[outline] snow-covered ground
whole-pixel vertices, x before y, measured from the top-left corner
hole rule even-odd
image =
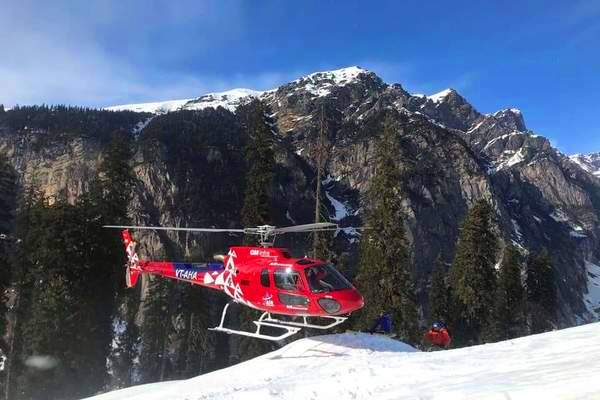
[[[385,337],[358,333],[329,335],[297,340],[279,350],[241,364],[188,380],[145,385],[96,396],[93,400],[124,400],[275,399],[451,399],[600,399],[600,322],[573,328],[498,343],[453,350],[433,352],[419,352],[407,345]]]

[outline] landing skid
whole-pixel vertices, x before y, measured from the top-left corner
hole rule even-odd
[[[238,330],[224,327],[225,318],[230,302],[224,306],[219,326],[212,328],[208,330],[223,332],[229,334],[233,334],[260,339],[275,341],[283,340],[299,332],[302,328],[319,329],[329,329],[342,323],[348,318],[344,317],[332,316],[312,317],[315,318],[323,318],[332,321],[328,324],[324,325],[312,324],[308,322],[308,317],[303,316],[301,322],[291,321],[273,318],[269,312],[264,312],[258,320],[253,322],[256,326],[256,330],[253,332]],[[272,335],[261,332],[261,327],[267,327],[284,330],[280,335]]]
[[[302,322],[291,321],[283,320],[271,317],[270,313],[264,313],[263,316],[267,315],[264,321],[278,324],[291,326],[295,326],[303,328],[318,329],[322,329],[324,330],[332,328],[344,322],[348,317],[329,316],[311,317],[314,318],[321,318],[332,321],[330,324],[324,325],[312,324],[308,322],[308,317],[304,316],[302,318]]]
[[[256,330],[252,332],[232,329],[223,327],[228,307],[231,303],[225,304],[219,326],[213,328],[209,328],[209,330],[223,332],[228,334],[232,334],[273,341],[278,341],[283,340],[299,332],[301,328],[282,325],[266,321],[264,317],[269,313],[263,313],[258,321],[252,321],[256,326]],[[273,335],[261,333],[261,327],[269,327],[283,330],[284,332],[279,335]]]

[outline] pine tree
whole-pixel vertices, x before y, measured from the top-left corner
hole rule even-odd
[[[98,251],[95,234],[101,229],[97,224],[94,210],[84,203],[73,205],[58,200],[51,205],[39,200],[30,208],[28,220],[30,224],[23,232],[23,246],[28,252],[21,253],[24,258],[19,274],[19,293],[22,300],[19,305],[20,323],[15,327],[19,342],[13,356],[25,360],[34,355],[43,354],[51,356],[57,363],[49,372],[22,368],[16,371],[17,390],[13,390],[14,398],[77,398],[91,394],[101,389],[106,381],[106,359],[111,338],[111,301],[113,294],[110,290],[110,273],[99,263],[105,255]]]
[[[365,298],[365,306],[355,321],[355,327],[362,330],[369,329],[380,312],[386,311],[390,313],[393,323],[393,329],[400,338],[411,343],[418,342],[418,318],[416,302],[415,286],[411,272],[411,262],[406,242],[402,212],[402,184],[405,178],[402,171],[395,162],[401,153],[397,131],[390,120],[386,120],[382,137],[377,141],[375,159],[375,172],[366,194],[364,203],[366,223],[371,229],[365,230],[361,239],[358,272],[355,280],[359,289]]]
[[[15,398],[79,398],[96,392],[105,386],[107,379],[106,360],[110,353],[110,346],[113,336],[113,316],[115,312],[115,278],[117,271],[123,276],[124,259],[122,245],[115,234],[101,227],[106,223],[113,223],[126,213],[126,199],[118,205],[110,196],[111,191],[123,189],[94,180],[87,191],[73,205],[60,198],[50,205],[32,191],[31,199],[25,199],[22,215],[18,220],[18,234],[22,240],[15,266],[18,273],[19,301],[17,313],[19,323],[15,325],[15,335],[19,337],[15,343],[13,357],[25,359],[34,354],[49,354],[59,362],[49,373],[22,368],[16,369],[11,392]],[[111,169],[107,167],[105,176],[110,176]]]
[[[246,133],[247,141],[244,152],[247,168],[245,179],[245,193],[241,216],[243,226],[250,227],[266,224],[271,221],[271,201],[275,172],[275,157],[273,147],[274,138],[271,128],[268,123],[265,116],[266,111],[261,101],[255,100],[241,111],[244,121],[244,129]]]
[[[541,333],[552,329],[556,317],[557,307],[557,293],[555,281],[555,277],[551,259],[546,250],[542,251],[529,257],[527,264],[527,269],[526,286],[530,326],[531,333]]]
[[[109,359],[111,375],[111,388],[121,388],[128,387],[136,383],[135,379],[135,373],[139,367],[136,363],[139,356],[139,347],[141,340],[141,334],[140,329],[136,322],[136,317],[138,313],[139,303],[139,288],[136,287],[121,294],[118,299],[121,309],[118,317],[114,323],[117,324],[114,334],[114,341]]]
[[[167,377],[167,372],[171,368],[168,349],[169,344],[169,336],[173,332],[170,314],[170,299],[173,294],[173,283],[166,279],[161,277],[151,277],[148,286],[147,298],[144,304],[144,321],[142,327],[141,343],[140,368],[141,382],[145,383],[161,381]]]
[[[12,334],[9,338],[8,355],[5,366],[5,374],[6,374],[4,391],[6,400],[15,397],[17,385],[22,367],[20,363],[14,361],[20,356],[23,341],[22,326],[31,303],[32,291],[29,278],[31,266],[27,261],[27,257],[35,247],[31,240],[27,240],[31,227],[35,228],[34,222],[41,199],[41,195],[31,186],[24,189],[23,197],[17,210],[14,236],[19,239],[13,249],[10,261],[10,267],[12,279],[12,284],[16,289],[13,309],[9,315],[12,326]]]
[[[244,129],[247,140],[244,152],[247,168],[245,179],[245,192],[243,206],[241,212],[241,218],[243,226],[250,227],[272,223],[271,214],[271,197],[273,188],[275,172],[275,156],[273,148],[274,139],[271,128],[266,119],[266,111],[262,103],[257,100],[240,110],[244,124]],[[240,337],[239,342],[239,359],[243,361],[263,354],[273,349],[271,344],[251,338]],[[242,306],[239,313],[241,329],[250,330],[256,329],[252,321],[259,317],[259,313],[255,310]],[[255,237],[246,237],[246,243],[250,244],[255,243]]]
[[[524,334],[525,320],[525,293],[521,279],[520,256],[518,252],[514,246],[509,245],[505,248],[499,272],[494,314],[494,335],[497,340],[512,339],[520,336]]]
[[[103,152],[103,160],[99,168],[100,184],[102,191],[102,200],[105,210],[103,210],[111,220],[113,224],[124,224],[128,221],[127,214],[127,207],[132,196],[132,190],[135,182],[130,162],[132,155],[132,145],[130,136],[127,131],[120,130],[113,132],[111,140]]]
[[[114,298],[111,303],[113,322],[119,327],[112,333],[114,341],[110,355],[112,379],[117,381],[112,383],[118,387],[131,386],[135,360],[139,356],[140,330],[137,324],[137,315],[139,307],[140,289],[126,289],[124,266],[126,261],[122,246],[120,235],[112,230],[103,229],[98,235],[99,242],[107,256],[103,268],[110,273],[109,281],[111,286],[107,290],[112,293]],[[111,138],[103,152],[103,160],[99,167],[99,178],[91,182],[88,195],[89,200],[99,211],[99,216],[102,224],[119,225],[127,225],[129,221],[127,210],[131,199],[135,181],[130,163],[132,155],[132,144],[130,134],[122,130],[118,130],[112,133]]]
[[[15,243],[14,232],[14,224],[16,192],[16,175],[13,169],[0,153],[0,354],[4,357],[9,356],[12,338],[6,336],[7,332],[7,321],[13,316],[8,314],[7,301],[8,299],[6,295],[11,282],[12,273],[11,260]],[[5,367],[0,373],[0,387],[1,393],[6,393],[7,375],[10,361],[5,357]]]
[[[431,284],[429,294],[429,304],[430,322],[439,321],[448,321],[449,313],[450,293],[447,278],[447,267],[440,257],[437,257],[431,276]]]
[[[496,282],[495,262],[497,250],[497,239],[492,227],[492,217],[493,211],[489,203],[484,200],[479,200],[472,207],[463,223],[458,241],[455,258],[450,270],[450,284],[452,295],[450,318],[450,327],[454,334],[455,342],[459,344],[480,343],[483,339],[483,333],[488,329],[491,322],[490,317],[493,311]]]

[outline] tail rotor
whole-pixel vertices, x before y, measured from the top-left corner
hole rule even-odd
[[[128,259],[126,270],[126,285],[130,288],[135,286],[139,277],[141,273],[142,269],[139,262],[139,258],[136,252],[135,248],[137,244],[131,237],[129,230],[126,229],[122,231],[122,237]]]

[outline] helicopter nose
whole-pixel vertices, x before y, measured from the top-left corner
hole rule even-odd
[[[346,290],[340,297],[341,302],[342,306],[339,314],[346,314],[351,313],[360,309],[364,306],[364,299],[362,295],[356,289],[352,288],[353,289]]]
[[[356,290],[355,289],[356,301],[355,299],[355,304],[356,310],[358,310],[364,307],[364,297]]]

